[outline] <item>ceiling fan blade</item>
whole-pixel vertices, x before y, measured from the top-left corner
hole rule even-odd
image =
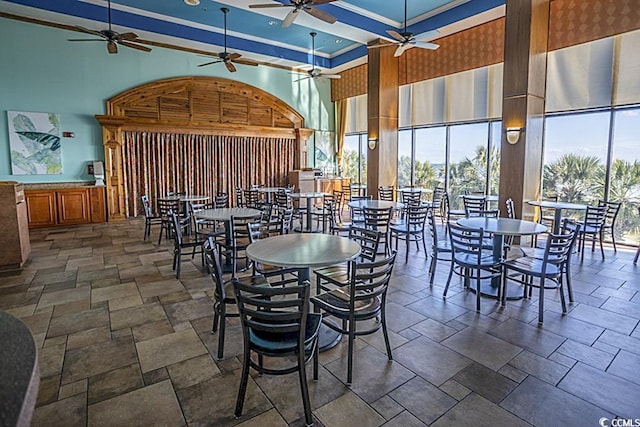
[[[413,43],[414,46],[425,49],[434,50],[438,49],[440,47],[438,44],[427,42],[423,42],[417,41]]]
[[[405,36],[404,38],[401,34],[394,30],[386,30],[387,34],[389,34],[389,35],[397,40],[402,42],[405,41]]]
[[[134,40],[138,38],[138,35],[132,32],[126,32],[128,33],[124,33],[118,34],[117,38],[120,40],[126,40],[130,41]]]
[[[101,38],[105,38],[104,34],[98,31],[88,29],[80,26],[76,26],[75,28],[85,33],[86,33],[101,37]]]
[[[126,41],[121,40],[121,41],[117,42],[121,45],[131,48],[146,52],[150,52],[152,49],[145,46],[144,46]]]
[[[266,8],[285,7],[289,6],[291,5],[279,4],[254,4],[247,7],[252,8]]]
[[[337,0],[310,0],[312,1],[308,4],[312,5],[325,4],[336,1]]]
[[[309,14],[314,17],[330,24],[334,24],[337,20],[334,16],[316,8],[310,7],[306,7],[302,9]]]
[[[286,28],[290,26],[294,21],[296,18],[298,14],[298,9],[294,9],[289,12],[285,18],[282,23],[281,28]]]
[[[319,74],[319,77],[321,77],[329,79],[341,79],[341,75],[335,74]]]
[[[118,52],[118,50],[117,45],[115,41],[108,41],[107,44],[107,49],[110,55],[111,54],[117,54]]]
[[[215,60],[217,61],[206,62],[208,63],[199,64],[198,67],[201,67],[210,65],[218,63],[223,62],[222,60]]]
[[[226,59],[231,60],[235,60],[241,57],[241,55],[237,53],[231,53],[227,55],[226,54]]]
[[[260,64],[257,62],[252,60],[244,59],[236,59],[232,62],[239,64],[251,66],[257,66]]]
[[[413,45],[409,43],[404,43],[400,45],[399,45],[394,54],[394,57],[400,57],[404,52],[412,47],[413,47]]]
[[[425,41],[432,38],[436,36],[441,33],[437,30],[431,30],[417,35],[416,34],[415,39],[418,40]]]
[[[226,67],[231,73],[236,72],[236,69],[232,62],[228,61],[224,61]]]
[[[75,41],[73,42],[80,41],[96,41],[103,42],[106,40],[102,39],[67,39],[67,41]]]

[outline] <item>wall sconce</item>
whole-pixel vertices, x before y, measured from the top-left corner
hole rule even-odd
[[[369,149],[373,150],[376,148],[378,141],[378,139],[376,138],[368,138],[368,145]]]
[[[506,129],[506,136],[508,143],[513,145],[517,143],[519,140],[522,129],[517,127],[509,127],[507,128]]]

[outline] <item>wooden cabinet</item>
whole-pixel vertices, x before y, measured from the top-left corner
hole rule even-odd
[[[90,187],[62,188],[53,189],[25,191],[28,212],[29,228],[47,227],[61,225],[71,225],[106,222],[105,187]]]
[[[42,227],[46,227],[56,225],[56,209],[55,192],[51,191],[25,191],[25,195],[27,206],[28,220],[29,228]]]

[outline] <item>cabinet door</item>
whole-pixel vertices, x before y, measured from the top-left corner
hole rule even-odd
[[[66,190],[56,192],[57,202],[58,224],[63,225],[83,224],[91,222],[88,192],[86,189]]]
[[[91,223],[102,223],[106,222],[106,212],[105,191],[105,187],[89,187],[89,191],[91,210]]]
[[[55,192],[51,191],[25,191],[25,196],[27,205],[28,223],[29,228],[44,227],[56,225]]]

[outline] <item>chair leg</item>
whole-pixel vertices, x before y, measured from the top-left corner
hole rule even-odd
[[[443,298],[447,298],[446,297],[450,283],[450,282],[452,278],[454,266],[453,262],[452,260],[450,270],[445,288],[443,292]]]
[[[435,272],[437,263],[437,253],[432,253],[431,256],[431,262],[429,270],[430,274],[430,284],[434,283]]]
[[[409,234],[407,234],[406,237],[406,246],[405,263],[409,262],[408,261],[408,259],[410,247],[410,243]]]
[[[538,323],[543,323],[543,316],[544,296],[544,284],[545,280],[543,276],[540,280],[539,303],[539,310]]]
[[[353,357],[355,334],[355,321],[349,321],[349,329],[348,346],[347,381],[347,385],[352,385],[352,373]]]
[[[218,339],[218,351],[217,355],[218,359],[223,359],[226,324],[226,308],[223,302],[220,307],[220,327]]]
[[[386,319],[385,312],[384,309],[381,313],[381,321],[383,334],[388,357],[388,360],[393,360],[391,348],[386,324]]]
[[[213,334],[217,331],[219,319],[220,319],[219,308],[220,302],[216,301],[213,311],[214,311],[214,316],[211,333]]]
[[[561,274],[558,280],[560,295],[563,313],[567,313],[566,302],[564,292],[562,279],[562,275]]]
[[[605,256],[603,246],[603,232],[601,231],[598,237],[602,258],[603,259],[605,259]],[[595,236],[594,237],[595,239]]]
[[[143,240],[146,241],[149,236],[150,232],[150,224],[148,220],[145,220],[145,225],[144,236]]]
[[[247,388],[248,383],[249,371],[250,367],[249,363],[250,359],[250,351],[248,348],[248,342],[244,342],[245,348],[243,360],[243,364],[240,385],[238,393],[235,411],[234,415],[238,419],[242,414],[243,406]]]
[[[181,266],[181,256],[182,258],[181,250],[179,247],[177,250],[175,262],[176,268],[176,279],[178,279],[180,278]]]
[[[306,373],[304,359],[304,352],[298,355],[298,368],[301,390],[304,410],[305,416],[305,422],[307,426],[311,426],[313,423],[312,411],[309,396],[308,386],[306,377]]]
[[[640,256],[640,244],[637,249],[636,254],[635,254],[633,263],[636,264],[638,260],[638,259]]]
[[[480,313],[480,295],[481,283],[480,276],[480,272],[479,270],[477,274],[476,285],[476,311]]]

